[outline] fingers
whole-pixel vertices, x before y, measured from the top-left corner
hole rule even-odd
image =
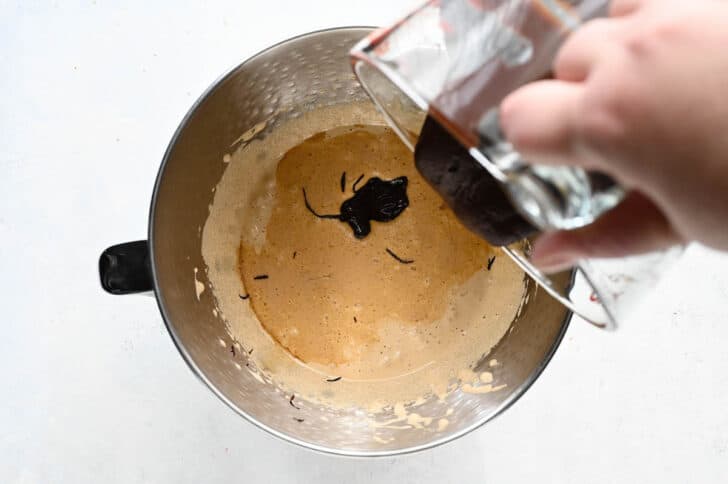
[[[616,0],[610,3],[609,18],[599,18],[587,22],[574,32],[565,42],[559,51],[553,66],[554,76],[558,79],[574,82],[580,82],[586,79],[596,63],[601,59],[607,56],[617,43],[616,39],[629,23],[624,18],[634,13],[646,4],[648,0]]]
[[[544,80],[529,84],[515,91],[506,98],[501,105],[500,114],[501,127],[506,137],[526,160],[533,160],[539,163],[550,164],[579,164],[577,160],[570,160],[573,156],[573,142],[576,119],[576,112],[583,89],[579,84],[570,83],[554,80]]]
[[[581,259],[590,258],[607,258],[641,254],[669,247],[682,242],[660,210],[649,200],[637,192],[631,192],[620,205],[591,224],[581,229],[548,233],[544,234],[535,242],[531,258],[533,263],[546,272],[555,272],[572,267]]]
[[[615,40],[622,27],[623,22],[616,19],[601,18],[590,21],[586,23],[569,36],[559,51],[553,65],[554,76],[558,79],[573,82],[580,82],[585,80],[599,60],[609,56],[616,44]]]
[[[500,120],[502,129],[508,139],[525,160],[541,164],[574,165],[589,169],[609,170],[604,164],[604,150],[597,147],[611,146],[612,135],[620,135],[622,127],[598,101],[610,98],[607,93],[601,92],[595,95],[592,84],[584,81],[603,64],[602,60],[617,55],[618,39],[627,22],[620,19],[598,19],[588,23],[569,38],[559,53],[554,68],[557,79],[538,81],[526,85],[507,96],[501,104]],[[604,139],[611,141],[605,144]],[[590,92],[587,98],[585,92]]]
[[[609,11],[609,17],[616,17],[630,15],[638,10],[647,3],[647,0],[612,0],[610,4]]]

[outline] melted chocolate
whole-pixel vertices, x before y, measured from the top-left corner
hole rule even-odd
[[[406,189],[408,181],[406,177],[402,176],[388,181],[383,180],[377,177],[370,178],[363,186],[356,191],[353,197],[343,202],[341,206],[340,220],[347,222],[352,228],[357,238],[362,238],[369,234],[371,230],[370,221],[385,222],[393,220],[402,213],[409,204]]]
[[[500,185],[477,161],[470,156],[467,150],[436,121],[428,116],[424,123],[415,151],[415,162],[418,170],[439,193],[466,227],[495,246],[503,246],[515,242],[534,233],[538,230],[517,212]]]
[[[414,260],[410,259],[404,259],[399,256],[390,249],[386,247],[386,252],[392,257],[399,262],[403,264],[409,264],[414,263]]]
[[[357,190],[356,188],[358,184],[364,176],[364,174],[362,174],[356,179],[352,186],[352,191],[356,192]]]
[[[319,214],[311,206],[308,201],[305,189],[302,189],[306,208],[318,218],[337,219],[350,225],[356,238],[364,238],[371,232],[371,221],[386,222],[393,220],[402,213],[409,203],[406,191],[408,181],[407,177],[403,176],[390,180],[383,180],[377,177],[370,178],[362,187],[355,191],[355,195],[342,203],[339,214]]]

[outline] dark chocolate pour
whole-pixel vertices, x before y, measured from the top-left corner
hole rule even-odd
[[[377,177],[370,178],[362,187],[355,191],[354,196],[344,201],[340,208],[340,214],[320,214],[313,209],[308,200],[305,188],[303,190],[304,202],[307,209],[318,218],[337,219],[350,225],[356,238],[364,238],[371,232],[371,221],[386,222],[393,220],[402,213],[409,203],[406,191],[408,181],[407,177],[403,176],[390,180],[383,180]]]
[[[490,271],[495,261],[496,257],[497,256],[493,256],[487,259],[487,270]]]
[[[352,191],[356,193],[357,189],[356,188],[359,182],[363,179],[364,175],[365,174],[362,174],[356,179],[352,186]]]
[[[414,263],[414,259],[406,259],[402,258],[395,253],[390,249],[386,247],[386,252],[392,257],[399,262],[403,264],[409,264]]]
[[[387,181],[383,180],[377,177],[370,178],[363,186],[356,191],[354,196],[342,203],[340,219],[348,223],[354,231],[354,235],[358,238],[363,238],[371,232],[371,221],[386,222],[393,220],[402,213],[409,204],[406,189],[408,181],[407,177],[403,176]]]
[[[314,215],[318,218],[325,219],[340,219],[340,214],[320,214],[315,211],[311,206],[308,200],[305,188],[302,188],[303,195],[306,208]]]
[[[471,157],[467,150],[436,121],[428,115],[423,125],[415,150],[415,162],[418,170],[438,192],[466,227],[495,246],[503,246],[515,242],[535,233],[538,230],[517,212],[498,182],[475,160]]]

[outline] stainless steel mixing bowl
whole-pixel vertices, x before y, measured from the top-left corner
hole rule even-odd
[[[262,135],[289,119],[318,107],[368,99],[352,73],[348,57],[349,48],[372,29],[358,27],[333,29],[306,34],[275,45],[247,60],[216,82],[192,107],[170,142],[158,175],[149,217],[149,240],[112,247],[103,253],[100,262],[102,284],[107,291],[119,294],[153,289],[168,330],[181,354],[195,374],[230,408],[267,432],[310,449],[339,454],[361,456],[393,455],[429,448],[457,438],[484,424],[514,403],[536,379],[554,353],[566,329],[571,314],[532,282],[529,286],[530,298],[507,334],[489,354],[484,356],[476,370],[487,367],[498,383],[508,385],[501,391],[483,394],[452,393],[445,402],[430,401],[416,409],[423,417],[441,415],[443,406],[453,408],[447,428],[439,432],[436,425],[403,429],[378,429],[376,440],[363,410],[336,410],[314,405],[305,405],[295,410],[273,385],[263,383],[241,368],[241,355],[234,357],[230,351],[232,340],[221,319],[213,315],[214,297],[208,289],[198,299],[193,274],[197,267],[197,279],[207,284],[201,252],[201,233],[216,186],[226,167],[223,157],[241,133],[276,114]],[[557,284],[570,284],[570,273],[556,277]],[[500,363],[491,369],[486,363],[493,358]]]

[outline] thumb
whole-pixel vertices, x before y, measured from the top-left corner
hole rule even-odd
[[[607,258],[641,254],[665,248],[683,242],[674,230],[662,212],[648,199],[638,192],[630,192],[620,204],[588,226],[576,230],[545,233],[538,238],[534,244],[531,260],[534,264],[546,272],[555,272],[572,267],[581,259],[590,258]]]

